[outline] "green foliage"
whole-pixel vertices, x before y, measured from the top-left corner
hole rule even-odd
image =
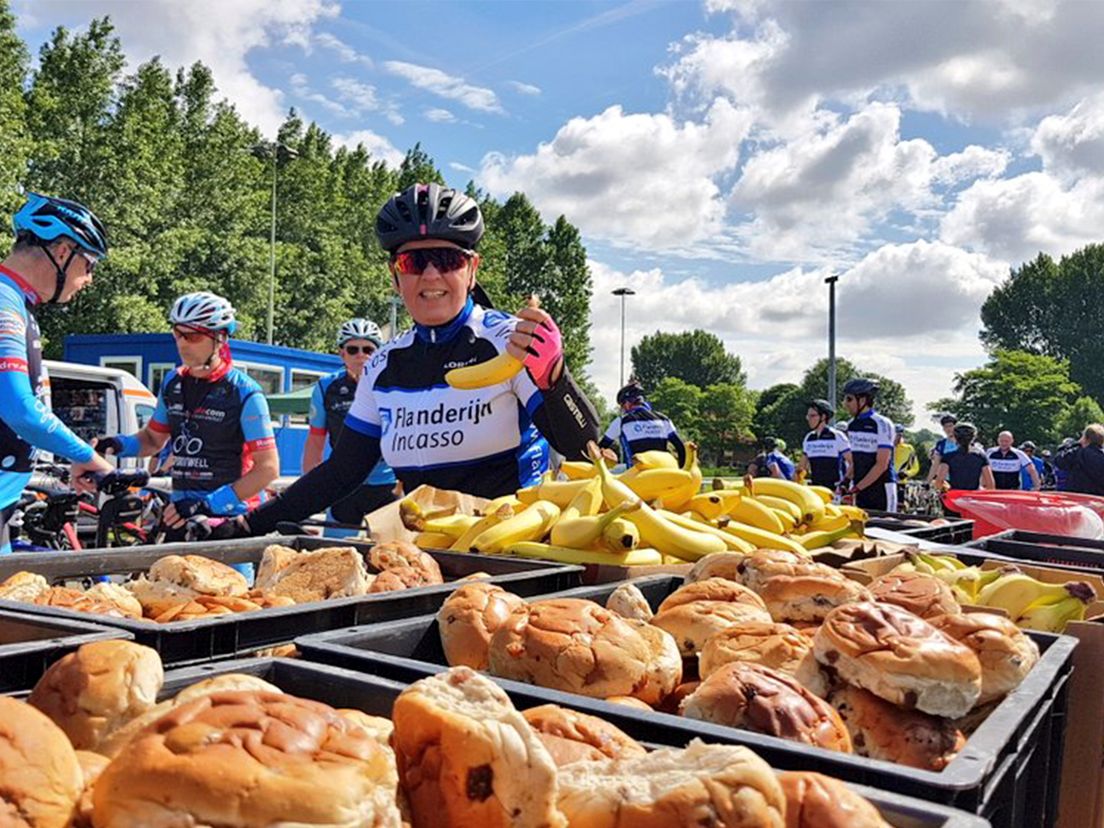
[[[746,385],[746,375],[743,371],[739,357],[726,352],[723,341],[715,335],[700,329],[681,333],[666,333],[658,331],[645,337],[631,349],[632,372],[649,394],[664,377],[675,377],[702,389],[715,384],[731,384],[742,386]]]
[[[956,397],[938,400],[930,405],[931,410],[952,412],[961,420],[971,421],[976,425],[983,440],[993,443],[1001,430],[1011,430],[1018,442],[1029,438],[1037,442],[1051,442],[1065,435],[1056,430],[1056,423],[1061,422],[1080,392],[1079,386],[1070,379],[1069,365],[1066,361],[1023,351],[997,350],[986,366],[956,374],[954,389]]]
[[[667,416],[675,426],[683,440],[701,440],[702,404],[705,393],[701,388],[691,385],[676,377],[664,377],[650,394],[649,399],[654,409]]]
[[[24,178],[32,146],[26,124],[26,104],[22,89],[29,61],[28,51],[15,31],[15,20],[6,1],[0,0],[0,123],[3,127],[0,131],[0,214],[7,215],[17,209],[21,201],[16,187]],[[6,238],[3,243],[5,251],[9,242]]]
[[[1033,260],[1012,271],[1008,279],[991,293],[982,308],[982,340],[992,353],[1001,350],[1020,350],[1068,361],[1070,378],[1099,403],[1104,403],[1104,340],[1099,336],[1100,321],[1104,316],[1104,244],[1092,244],[1056,261],[1042,252]]]
[[[712,384],[704,390],[700,405],[700,445],[703,456],[717,465],[730,458],[739,445],[752,439],[751,428],[755,407],[753,396],[743,386],[730,383]]]
[[[842,403],[842,390],[845,383],[854,378],[864,377],[878,380],[880,387],[876,402],[876,409],[895,423],[911,425],[913,421],[912,402],[907,396],[903,385],[887,377],[861,369],[846,359],[837,358],[836,362],[838,406],[836,420],[842,422],[850,418]],[[800,386],[806,400],[818,398],[826,398],[828,393],[828,360],[826,358],[817,361],[804,375]]]
[[[807,397],[798,385],[791,383],[782,383],[768,388],[760,393],[752,424],[754,433],[760,441],[768,437],[783,438],[789,446],[798,447],[807,430],[805,419]]]
[[[1066,437],[1080,437],[1085,427],[1095,423],[1104,423],[1104,411],[1098,403],[1090,397],[1078,397],[1055,421],[1055,438],[1060,439]]]

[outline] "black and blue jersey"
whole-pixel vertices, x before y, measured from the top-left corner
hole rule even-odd
[[[845,471],[845,456],[851,453],[851,447],[847,435],[841,431],[829,425],[819,430],[811,431],[804,437],[802,449],[809,468],[809,479],[812,484],[834,489],[843,478]]]
[[[310,433],[314,435],[326,435],[331,449],[336,445],[356,393],[357,381],[344,369],[321,378],[314,388],[312,394],[309,421]],[[381,459],[364,481],[365,485],[378,486],[394,486],[396,480],[393,470]]]
[[[617,442],[621,449],[621,459],[626,464],[632,464],[633,455],[648,451],[667,451],[669,443],[675,447],[680,465],[685,461],[685,447],[672,422],[664,415],[653,410],[647,402],[640,402],[632,408],[614,419],[609,426],[600,443],[600,447],[607,448]]]

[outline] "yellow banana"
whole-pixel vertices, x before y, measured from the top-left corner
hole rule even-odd
[[[849,517],[853,520],[857,520],[865,524],[869,517],[865,510],[852,505],[840,504],[838,507],[841,512]]]
[[[850,530],[852,526],[851,520],[845,515],[840,515],[836,517],[831,517],[826,514],[823,518],[810,524],[808,528],[811,532],[820,531],[832,532],[842,529]]]
[[[733,503],[725,514],[737,522],[745,524],[779,535],[783,533],[784,528],[778,515],[753,497],[745,497]]]
[[[601,515],[578,517],[567,520],[560,519],[552,526],[549,538],[550,545],[576,548],[587,548],[598,542],[607,526],[622,515],[640,506],[640,500],[625,501]]]
[[[673,455],[666,451],[653,450],[639,453],[633,455],[633,466],[642,469],[676,469],[679,467],[676,459]]]
[[[682,469],[691,473],[691,479],[682,487],[661,499],[661,504],[663,508],[678,512],[684,511],[689,500],[701,490],[702,474],[698,463],[697,444],[691,441],[685,444],[685,459]]]
[[[724,492],[713,492],[700,493],[692,497],[683,507],[680,511],[692,511],[697,513],[708,520],[714,520],[727,512],[727,506],[729,502],[738,503],[740,499],[739,494],[734,498],[724,498]]]
[[[539,540],[547,534],[550,527],[560,515],[560,508],[554,504],[546,501],[541,501],[526,508],[509,519],[487,529],[472,541],[470,547],[472,551],[484,554],[498,554],[508,545],[519,542]]]
[[[794,503],[802,510],[802,520],[807,523],[813,522],[824,514],[824,504],[820,497],[807,487],[790,481],[777,478],[764,477],[752,479],[751,484],[752,491],[756,496],[761,494],[780,497]]]
[[[485,515],[496,511],[503,506],[508,505],[517,511],[523,504],[515,494],[506,494],[498,497],[488,502],[482,509],[482,514]]]
[[[681,469],[640,469],[633,467],[618,478],[646,502],[678,493],[683,488],[692,481],[691,473]]]
[[[400,519],[406,529],[413,531],[422,531],[424,522],[429,519],[437,518],[452,515],[458,509],[455,505],[427,511],[417,502],[411,498],[407,497],[400,501],[399,506]]]
[[[505,547],[504,554],[522,557],[556,561],[560,563],[585,565],[590,564],[603,564],[621,566],[658,565],[664,562],[658,550],[653,549],[639,548],[621,553],[617,553],[596,549],[573,549],[535,542],[518,542]]]
[[[768,507],[775,513],[782,525],[784,532],[789,533],[796,529],[797,523],[792,514],[787,511],[772,507]]]
[[[747,554],[754,552],[756,547],[752,544],[722,530],[702,517],[698,520],[688,515],[682,515],[666,510],[658,510],[659,514],[671,522],[690,530],[702,532],[713,535],[721,539],[730,551],[735,551]]]
[[[763,529],[735,521],[731,521],[719,527],[725,531],[747,542],[757,548],[778,549],[786,550],[802,555],[807,554],[803,546],[791,539]]]
[[[638,548],[640,541],[640,533],[636,526],[624,517],[617,517],[608,524],[604,529],[598,543],[599,547],[618,553]]]
[[[626,517],[639,528],[642,542],[664,554],[674,554],[686,560],[695,560],[712,552],[726,551],[727,547],[721,539],[695,530],[690,530],[666,520],[647,504],[641,504],[640,508],[629,513]],[[591,457],[595,462],[602,485],[603,496],[607,506],[612,509],[624,502],[639,500],[629,487],[615,478],[608,470],[596,444],[590,443],[588,447]]]
[[[484,531],[512,517],[516,511],[510,505],[505,505],[482,517],[453,542],[449,549],[453,551],[469,551],[472,542]]]
[[[472,515],[458,514],[424,521],[422,532],[441,534],[449,536],[453,541],[474,525],[480,518]]]
[[[769,495],[757,495],[753,498],[760,503],[778,511],[783,511],[790,515],[795,523],[801,522],[803,515],[801,509],[792,502],[784,499]]]
[[[586,479],[578,480],[563,481],[545,480],[538,484],[518,491],[516,496],[523,504],[530,505],[542,500],[554,503],[562,509],[568,506],[572,500],[590,481]]]
[[[837,517],[844,514],[839,505],[832,503],[825,503],[825,515],[828,517]]]
[[[565,460],[560,467],[560,472],[569,480],[575,480],[593,478],[596,474],[593,464],[586,461],[571,461]]]
[[[563,509],[557,523],[573,520],[577,518],[598,515],[604,503],[601,490],[601,484],[597,477],[587,480],[588,485],[582,487],[579,491]]]
[[[826,487],[817,485],[809,485],[808,489],[817,495],[826,505],[831,504],[834,498],[834,492],[830,489]]]
[[[815,531],[807,533],[803,535],[796,536],[794,540],[807,550],[811,550],[830,545],[851,532],[850,524],[846,527],[832,531]]]
[[[414,543],[421,548],[440,549],[448,549],[455,539],[450,535],[439,533],[422,531],[415,536]]]
[[[519,373],[524,363],[506,352],[502,352],[489,360],[469,366],[449,370],[445,375],[445,380],[451,387],[463,390],[473,390],[507,382]]]

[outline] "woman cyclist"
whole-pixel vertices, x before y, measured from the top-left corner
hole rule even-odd
[[[300,520],[325,508],[357,487],[382,456],[408,492],[422,483],[493,498],[536,482],[549,465],[549,444],[567,458],[583,458],[587,442],[598,440],[597,417],[591,404],[577,386],[564,363],[559,329],[547,313],[531,306],[513,316],[490,308],[475,280],[480,259],[475,249],[485,230],[478,203],[461,192],[434,184],[416,184],[390,198],[377,217],[376,231],[380,244],[389,254],[393,285],[415,323],[412,329],[381,348],[368,363],[334,451],[329,458],[272,501],[240,518],[238,530],[260,535],[274,530],[278,522]],[[505,351],[522,361],[525,368],[514,376],[487,387],[465,390],[450,387],[444,379],[449,370],[487,361]]]

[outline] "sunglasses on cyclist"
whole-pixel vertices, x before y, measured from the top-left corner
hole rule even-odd
[[[174,338],[178,339],[190,344],[194,344],[213,337],[209,333],[175,327],[171,330]]]
[[[394,254],[391,259],[392,265],[396,273],[406,276],[421,275],[431,263],[439,273],[451,272],[461,269],[475,255],[473,251],[450,247],[438,247],[414,249]]]
[[[371,355],[376,349],[372,346],[344,345],[344,351],[350,355],[359,355],[362,351],[367,355]]]
[[[86,271],[88,275],[92,275],[94,272],[99,262],[99,258],[83,252],[78,252],[78,255],[86,262]]]

